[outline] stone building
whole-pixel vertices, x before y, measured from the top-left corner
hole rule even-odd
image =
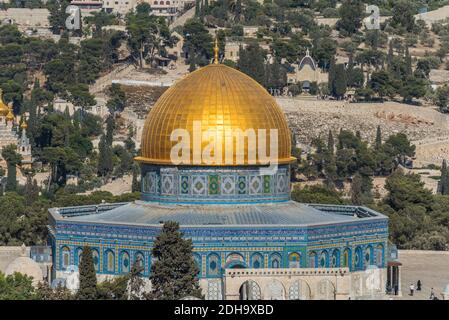
[[[328,81],[328,75],[319,68],[315,61],[310,55],[308,48],[306,54],[300,61],[298,64],[293,64],[294,72],[288,73],[287,76],[287,80],[289,84],[297,83],[301,83],[303,90],[309,90],[311,82],[315,82],[318,84],[323,83]]]
[[[16,121],[16,119],[12,111],[12,103],[8,107],[3,101],[1,88],[0,91],[0,149],[2,149],[6,146],[13,144],[17,146],[17,151],[22,157],[22,162],[21,166],[28,169],[32,167],[31,145],[28,138],[26,134],[27,125],[24,120],[20,126],[21,133],[18,131],[19,127]]]
[[[58,208],[49,209],[49,241],[52,247],[54,277],[61,278],[78,265],[83,246],[87,245],[92,248],[95,267],[100,280],[128,273],[133,263],[142,264],[144,277],[148,278],[154,260],[151,249],[164,221],[177,221],[184,235],[193,241],[193,255],[199,266],[199,281],[206,299],[363,299],[382,298],[385,292],[389,259],[388,217],[365,207],[355,206],[303,204],[291,200],[290,165],[296,159],[291,156],[290,131],[281,109],[263,87],[243,73],[218,63],[218,48],[216,48],[215,62],[190,74],[176,83],[164,93],[149,113],[142,133],[141,156],[136,158],[141,167],[141,200],[135,202]],[[226,127],[245,132],[252,129],[258,141],[268,129],[278,136],[277,155],[273,160],[277,165],[277,170],[270,171],[261,153],[248,142],[230,157],[218,152],[235,145],[219,139],[215,145],[213,159],[197,158],[198,152],[189,148],[181,162],[172,160],[172,151],[175,144],[170,138],[174,129],[179,129],[190,137],[196,132],[221,137]],[[198,121],[202,128],[194,127]]]

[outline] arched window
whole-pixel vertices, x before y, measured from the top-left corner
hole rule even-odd
[[[300,268],[300,254],[296,252],[292,252],[294,253],[290,253],[288,258],[289,260],[289,268]]]
[[[383,255],[384,249],[383,251],[383,246],[384,245],[381,244],[377,245],[375,254],[376,260],[376,265],[379,267],[383,267]]]
[[[339,267],[340,265],[340,250],[336,249],[332,252],[331,265],[331,267]]]
[[[65,270],[70,264],[70,249],[67,247],[63,247],[62,250],[62,255],[61,253],[62,259],[61,258],[62,269]]]
[[[128,252],[124,251],[121,254],[121,273],[129,273],[130,269],[130,258]]]
[[[210,254],[207,259],[208,261],[208,274],[211,275],[219,275],[221,270],[220,262],[220,258],[219,257],[217,254]]]
[[[154,4],[157,5],[158,3],[158,1],[154,1]]]
[[[317,257],[316,253],[312,251],[312,252],[309,253],[308,262],[308,267],[311,268],[315,268],[317,265]]]
[[[279,254],[274,254],[272,255],[271,256],[271,268],[280,268],[281,266],[281,258]]]
[[[166,1],[166,5],[170,5],[170,1]]]
[[[236,252],[233,252],[229,254],[226,259],[226,265],[231,267],[232,268],[246,268],[247,265],[245,260],[241,254]]]
[[[263,258],[261,254],[257,253],[256,253],[252,255],[251,260],[251,267],[256,269],[261,268],[263,268]]]
[[[98,273],[100,265],[99,260],[99,255],[98,250],[94,249],[93,248],[92,253],[93,261],[95,269]]]
[[[355,270],[362,270],[363,268],[363,254],[362,249],[361,247],[357,247],[355,251],[355,255],[354,262]]]
[[[164,1],[160,1],[160,5],[164,5]]]
[[[368,266],[372,264],[373,252],[372,253],[373,249],[370,245],[365,248],[364,260],[365,258],[365,265]]]
[[[82,248],[78,248],[77,247],[76,252],[75,259],[76,257],[75,265],[79,266],[80,263],[82,258],[82,250],[83,252]]]
[[[107,250],[105,254],[105,271],[109,273],[114,273],[115,271],[115,256],[112,250]]]
[[[350,267],[351,261],[351,257],[350,250],[351,249],[347,248],[344,250],[343,257],[343,263],[342,267]]]
[[[328,267],[329,265],[328,258],[328,254],[325,250],[321,252],[319,262],[319,266],[322,268]]]
[[[145,259],[143,253],[139,252],[138,251],[135,255],[135,259],[134,260],[136,264],[138,267],[143,269],[142,272],[144,271],[145,265]]]

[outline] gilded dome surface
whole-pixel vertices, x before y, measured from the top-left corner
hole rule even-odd
[[[9,109],[7,105],[3,102],[3,93],[1,88],[0,91],[0,116],[5,116],[9,113]]]
[[[212,165],[238,165],[265,164],[259,154],[248,141],[244,142],[244,162],[241,161],[241,153],[236,150],[241,150],[237,145],[236,140],[232,140],[233,156],[231,164],[229,155],[225,160],[226,147],[230,148],[228,139],[219,137],[229,136],[228,132],[254,130],[258,140],[263,133],[266,139],[266,146],[265,155],[270,156],[270,132],[277,128],[277,154],[278,163],[288,163],[295,159],[291,157],[291,137],[284,114],[271,95],[260,85],[248,76],[234,69],[221,64],[211,64],[190,74],[172,86],[163,94],[149,113],[144,126],[141,146],[142,156],[135,158],[139,162],[158,164],[172,164],[171,153],[173,146],[177,144],[179,140],[171,141],[171,134],[176,129],[183,129],[190,134],[191,146],[199,124],[201,133],[209,132],[220,141],[222,147],[221,160],[213,163]],[[190,151],[190,164],[201,165],[211,165],[201,158],[201,163],[195,162],[193,158],[194,146]],[[202,140],[201,145],[201,150],[208,146],[211,140]],[[250,152],[251,158],[257,162],[247,160]],[[236,154],[240,154],[237,162]]]

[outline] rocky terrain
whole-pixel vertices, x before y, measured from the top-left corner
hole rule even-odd
[[[431,107],[414,106],[392,102],[380,103],[350,103],[343,101],[327,101],[311,99],[290,99],[278,98],[277,102],[281,105],[288,119],[290,127],[295,134],[298,142],[302,144],[309,144],[313,138],[320,136],[327,136],[329,129],[336,133],[342,128],[360,132],[363,139],[374,141],[376,133],[377,125],[381,126],[383,139],[394,133],[404,132],[413,141],[424,141],[421,145],[426,145],[426,140],[432,141],[440,139],[449,138],[448,116],[440,113]]]

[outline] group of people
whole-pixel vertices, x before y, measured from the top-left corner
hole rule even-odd
[[[438,299],[435,295],[434,290],[435,289],[431,288],[430,296],[429,299],[432,300],[438,300]],[[416,286],[416,291],[421,291],[422,289],[422,284],[421,280],[418,280]],[[410,296],[413,296],[415,291],[415,287],[414,283],[411,283],[409,289],[410,287]]]

